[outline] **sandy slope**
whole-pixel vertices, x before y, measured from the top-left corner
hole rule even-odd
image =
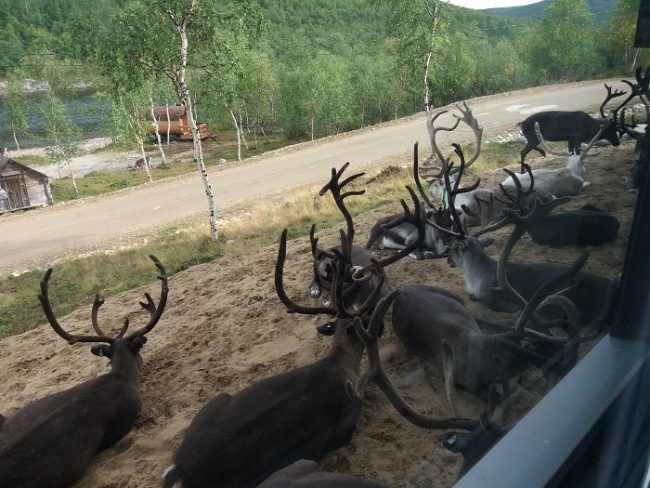
[[[99,455],[78,487],[126,488],[158,486],[160,476],[191,419],[206,401],[219,392],[235,392],[258,379],[304,365],[323,355],[328,346],[328,338],[319,337],[314,328],[324,318],[287,315],[276,297],[273,285],[273,269],[277,249],[272,246],[242,256],[225,258],[191,268],[171,277],[167,310],[145,346],[142,387],[144,409],[135,429],[113,448]],[[440,432],[430,432],[410,426],[393,410],[378,390],[371,386],[352,444],[329,455],[324,462],[326,468],[381,480],[394,487],[451,486],[460,465],[459,458],[443,449],[438,440]],[[46,325],[30,332],[0,341],[0,412],[10,414],[13,409],[106,371],[109,363],[90,354],[88,345],[69,346]],[[586,168],[592,185],[566,207],[577,207],[588,201],[616,214],[622,223],[618,241],[594,250],[586,267],[605,276],[613,276],[621,269],[635,195],[624,190],[622,179],[633,157],[629,143],[619,148],[607,148]],[[387,370],[402,393],[417,409],[430,415],[448,415],[441,382],[435,375],[430,388],[423,363],[408,357],[389,327],[381,340],[382,357]],[[409,259],[393,265],[388,271],[391,285],[426,283],[445,287],[464,295],[462,270],[450,268],[444,261],[417,262]],[[289,243],[289,259],[286,266],[287,291],[292,296],[307,302],[311,268],[308,238],[302,238]],[[102,309],[101,323],[118,327],[126,317],[133,316],[134,327],[146,320],[137,303],[147,289],[157,297],[157,283],[111,297]],[[577,256],[577,250],[551,250],[523,240],[514,253],[521,259],[569,262]],[[90,331],[89,306],[61,319],[65,327],[80,332]],[[481,400],[459,391],[459,409],[462,414],[476,418],[485,407]],[[358,236],[362,236],[377,217],[399,209],[397,204],[358,217]],[[540,386],[523,393],[514,411],[520,415],[542,391]],[[474,302],[467,305],[477,316],[495,316]],[[336,228],[321,233],[323,244],[335,243]],[[503,241],[503,230],[490,251],[497,254]],[[487,180],[503,179],[501,172],[486,176]],[[534,166],[542,166],[542,160],[536,160]]]

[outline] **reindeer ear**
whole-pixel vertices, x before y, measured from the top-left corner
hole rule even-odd
[[[129,344],[130,349],[134,352],[138,352],[143,346],[147,341],[147,337],[145,336],[137,336],[130,341]]]
[[[112,356],[112,348],[110,345],[102,344],[100,345],[95,345],[91,347],[91,352],[96,355],[100,357],[106,357],[111,358]]]
[[[494,244],[494,239],[492,238],[482,237],[478,239],[481,248],[489,247],[493,242]]]
[[[441,441],[444,447],[451,452],[456,453],[461,452],[463,446],[461,440],[462,433],[454,432],[449,432],[441,435]]]
[[[316,327],[316,328],[318,332],[319,333],[326,336],[330,336],[334,335],[335,331],[335,326],[333,322],[328,322],[324,324]]]

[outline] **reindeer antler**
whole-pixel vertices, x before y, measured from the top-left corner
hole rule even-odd
[[[348,161],[338,171],[334,168],[331,169],[331,177],[329,182],[319,190],[319,195],[323,196],[327,191],[331,191],[336,204],[343,215],[347,226],[347,243],[348,247],[347,251],[350,255],[355,232],[352,218],[350,213],[346,207],[344,202],[345,198],[355,195],[361,195],[365,193],[365,190],[349,191],[342,194],[342,190],[354,180],[366,173],[358,173],[351,176],[342,181],[339,181],[342,175],[349,165]]]
[[[396,410],[407,420],[417,426],[430,429],[437,429],[458,428],[466,430],[473,430],[479,426],[478,422],[470,419],[462,418],[432,418],[424,416],[414,411],[405,401],[391,383],[382,366],[377,343],[380,330],[381,330],[385,314],[400,291],[395,290],[381,300],[375,308],[366,331],[361,320],[357,318],[354,323],[356,333],[364,344],[368,353],[369,369],[358,381],[354,388],[357,397],[362,398],[366,386],[369,381],[376,383]]]
[[[71,344],[82,342],[102,342],[113,343],[115,339],[123,337],[129,325],[128,318],[116,336],[112,337],[105,334],[98,324],[98,314],[100,307],[104,304],[104,300],[96,294],[91,313],[91,321],[93,328],[97,334],[96,336],[78,335],[71,334],[65,331],[59,323],[52,309],[48,293],[48,285],[53,269],[49,268],[40,284],[40,293],[38,297],[48,321],[55,332]],[[160,272],[158,276],[162,283],[161,297],[157,308],[150,295],[145,293],[147,303],[140,302],[141,306],[150,312],[150,320],[146,326],[130,335],[129,339],[148,333],[154,327],[161,317],[165,307],[168,290],[168,285],[167,276],[164,268],[158,259],[151,254],[150,257]]]
[[[612,88],[610,85],[604,84],[607,94],[605,99],[602,103],[599,110],[601,115],[603,119],[608,119],[604,111],[605,105],[611,100],[619,97],[626,94],[627,92],[621,90],[617,90],[614,92],[612,92]],[[628,102],[629,98],[623,105]]]
[[[474,133],[475,137],[475,151],[465,165],[468,167],[477,159],[481,148],[483,128],[479,126],[478,122],[474,117],[470,109],[464,101],[462,106],[456,103],[456,108],[461,112],[460,116],[456,114],[452,114],[456,119],[455,125],[448,127],[435,127],[435,121],[443,114],[447,112],[446,108],[436,111],[432,111],[427,114],[427,127],[429,134],[432,152],[437,158],[440,165],[440,172],[433,178],[440,178],[449,170],[451,176],[461,169],[452,170],[448,167],[449,161],[444,156],[438,146],[436,140],[437,132],[442,131],[450,132],[455,130],[461,122],[465,123]]]

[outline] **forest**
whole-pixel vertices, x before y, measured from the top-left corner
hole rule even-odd
[[[418,112],[425,106],[424,73],[428,58],[428,104],[438,106],[462,99],[547,83],[627,74],[650,60],[647,50],[634,50],[633,44],[639,0],[546,0],[534,15],[513,17],[456,7],[438,0],[228,0],[221,2],[197,0],[197,7],[188,25],[187,88],[192,94],[196,115],[216,129],[254,130],[259,134],[280,133],[290,141],[310,139],[363,127]],[[72,107],[79,80],[91,85],[102,133],[127,146],[135,146],[150,123],[143,115],[152,104],[178,104],[182,97],[173,79],[178,66],[180,40],[161,4],[180,17],[192,0],[22,0],[0,2],[0,19],[5,27],[0,40],[4,60],[0,66],[0,79],[4,79],[3,118],[17,144],[22,137],[64,147],[70,154],[85,133]],[[23,90],[25,79],[46,81],[49,89],[36,101]]]

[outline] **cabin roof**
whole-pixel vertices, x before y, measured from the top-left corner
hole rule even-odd
[[[0,176],[7,175],[11,175],[13,172],[9,169],[13,166],[16,166],[23,170],[33,174],[33,175],[39,179],[48,179],[47,175],[28,166],[24,164],[18,162],[6,156],[0,155]]]

